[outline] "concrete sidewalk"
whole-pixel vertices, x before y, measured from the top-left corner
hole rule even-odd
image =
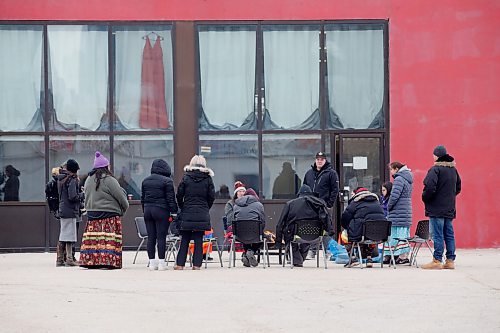
[[[19,254],[0,254],[0,332],[95,332],[99,331],[132,332],[349,332],[357,331],[384,332],[500,332],[500,249],[490,250],[458,250],[456,270],[430,271],[404,266],[367,269],[348,269],[330,262],[328,270],[315,268],[315,261],[306,261],[306,267],[292,270],[278,266],[276,255],[270,259],[275,263],[269,268],[243,268],[238,260],[236,268],[222,268],[216,263],[210,263],[208,270],[194,271],[148,271],[146,267],[147,257],[144,251],[140,253],[137,264],[132,265],[134,252],[124,252],[124,269],[111,271],[55,267],[55,253]],[[422,249],[419,263],[430,261],[429,251]]]

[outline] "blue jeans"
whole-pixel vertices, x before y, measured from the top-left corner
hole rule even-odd
[[[434,252],[433,257],[437,260],[442,261],[443,254],[444,250],[444,246],[446,246],[446,258],[448,259],[455,260],[455,244],[454,231],[452,223],[452,219],[448,218],[430,217],[430,229],[431,235],[434,245]]]

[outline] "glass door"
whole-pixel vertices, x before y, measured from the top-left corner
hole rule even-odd
[[[331,148],[335,147],[335,162],[336,169],[339,173],[339,187],[340,191],[336,214],[335,228],[338,233],[340,230],[340,217],[348,203],[348,199],[352,196],[352,192],[358,187],[364,187],[374,193],[379,194],[381,185],[384,181],[385,177],[384,158],[384,139],[383,134],[339,134],[331,136]]]

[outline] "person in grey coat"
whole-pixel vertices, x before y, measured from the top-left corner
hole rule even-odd
[[[388,214],[387,219],[392,222],[391,234],[389,242],[393,248],[396,259],[396,264],[409,264],[408,254],[410,251],[408,244],[399,244],[397,248],[394,248],[397,242],[393,238],[406,238],[410,236],[410,229],[412,222],[412,203],[411,198],[413,186],[413,176],[410,169],[401,162],[393,162],[389,164],[389,170],[394,180],[387,206],[388,210]],[[384,247],[384,262],[389,263],[390,259],[389,247]]]
[[[262,235],[263,233],[265,225],[265,217],[264,208],[257,195],[253,189],[249,188],[245,191],[245,195],[235,200],[234,213],[234,220],[256,220],[260,221],[260,231]],[[256,267],[258,264],[255,254],[260,248],[260,243],[255,243],[251,244],[244,244],[243,246],[245,251],[242,255],[241,259],[245,267]]]

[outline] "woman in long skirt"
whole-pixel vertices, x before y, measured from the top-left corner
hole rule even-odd
[[[120,269],[122,266],[122,225],[121,218],[125,213],[129,205],[125,191],[120,186],[109,170],[109,160],[97,151],[95,154],[93,169],[89,174],[84,186],[85,198],[85,206],[87,213],[88,221],[83,235],[80,256],[80,266],[87,268],[97,268]]]

